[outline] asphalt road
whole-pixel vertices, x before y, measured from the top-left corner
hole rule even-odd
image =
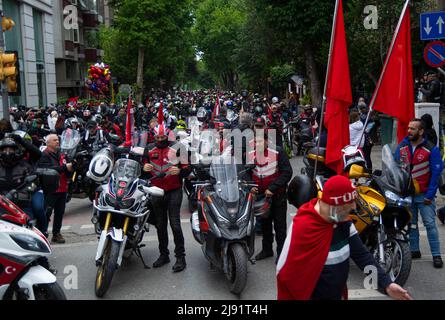
[[[116,273],[110,288],[104,299],[113,299],[132,300],[136,299],[163,300],[172,299],[209,300],[263,300],[276,299],[275,258],[269,258],[248,266],[248,280],[246,288],[239,297],[230,293],[223,274],[218,271],[210,270],[209,264],[203,256],[200,246],[193,238],[189,220],[190,215],[184,199],[181,211],[182,224],[185,240],[187,267],[185,271],[174,274],[171,269],[175,259],[171,254],[171,263],[158,269],[145,269],[136,255],[125,261],[123,265]],[[63,245],[54,245],[50,261],[58,271],[58,280],[64,289],[68,299],[95,299],[94,287],[96,268],[94,259],[97,245],[97,238],[90,222],[92,207],[88,199],[73,199],[67,206],[62,232],[68,242]],[[413,261],[411,272],[406,287],[415,299],[445,299],[445,269],[433,269],[432,259],[426,237],[425,229],[420,225],[422,259]],[[364,289],[364,274],[352,264],[348,285],[350,299],[388,299],[376,291]],[[153,227],[145,236],[144,241],[146,247],[142,249],[143,258],[150,267],[158,256],[156,231]],[[290,160],[296,175],[303,166],[301,156]],[[380,148],[376,148],[373,152],[374,166],[377,170],[380,166]],[[442,252],[444,252],[445,227],[437,219],[442,245]],[[288,206],[288,221],[295,214],[296,208]],[[256,253],[261,249],[261,236],[256,238]],[[170,237],[170,253],[174,251],[172,237]],[[438,198],[438,204],[442,204],[444,199]]]

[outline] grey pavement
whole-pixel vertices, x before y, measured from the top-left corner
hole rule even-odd
[[[173,273],[171,269],[175,258],[171,256],[171,263],[158,269],[144,269],[140,259],[134,256],[125,261],[123,265],[116,273],[110,288],[104,299],[143,300],[187,299],[194,300],[208,299],[213,300],[276,300],[276,283],[274,258],[259,261],[254,265],[249,264],[247,285],[243,293],[239,297],[230,293],[223,274],[218,271],[210,270],[209,264],[203,255],[200,246],[194,239],[191,232],[189,219],[190,215],[184,198],[181,210],[182,225],[185,239],[187,266],[185,272]],[[67,205],[63,233],[68,242],[64,245],[54,245],[51,262],[58,271],[58,282],[63,286],[68,299],[95,299],[94,287],[96,268],[94,259],[97,245],[97,238],[90,222],[92,207],[88,199],[74,199]],[[406,287],[415,299],[445,299],[445,269],[433,269],[432,259],[426,237],[425,229],[420,225],[422,259],[413,261],[411,272]],[[348,284],[350,299],[388,299],[374,290],[364,290],[364,274],[352,263]],[[158,256],[156,231],[153,227],[143,240],[146,245],[141,251],[147,264],[151,266]],[[380,168],[381,147],[375,147],[373,151],[373,159],[375,170]],[[299,174],[302,164],[301,156],[290,160],[295,174]],[[442,246],[442,252],[445,252],[445,228],[437,219]],[[296,208],[288,206],[288,222],[295,213]],[[261,236],[256,238],[256,253],[261,249]],[[174,244],[170,236],[170,252],[174,251]],[[438,204],[444,204],[444,197],[439,197]],[[77,281],[73,281],[75,274],[72,269],[77,270]]]

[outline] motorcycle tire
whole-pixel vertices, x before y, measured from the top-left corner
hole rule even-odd
[[[115,272],[117,268],[117,262],[119,254],[121,244],[110,239],[104,251],[103,260],[97,271],[96,279],[95,284],[95,293],[97,297],[103,297],[107,291],[110,285]]]
[[[393,282],[397,283],[401,286],[404,286],[409,276],[411,268],[412,262],[411,252],[409,242],[389,237],[385,244],[385,257],[387,253],[387,246],[391,246],[391,268],[388,270],[386,270],[386,266],[382,265],[381,266],[386,272]],[[378,261],[378,247],[374,251],[374,256],[376,257],[376,261]],[[394,257],[394,252],[397,249],[399,257]],[[396,264],[398,270],[394,273],[394,264]]]
[[[225,275],[229,281],[230,288],[230,292],[231,292],[237,295],[241,294],[245,287],[247,282],[247,265],[248,259],[247,254],[242,245],[238,243],[235,243],[230,246],[228,250],[228,264],[229,272]]]
[[[391,238],[387,240],[393,242],[399,248],[400,252],[400,257],[401,265],[400,270],[396,276],[390,274],[390,276],[394,282],[400,285],[400,286],[404,286],[409,276],[411,268],[412,263],[412,259],[410,247],[409,242]]]
[[[47,284],[38,284],[34,290],[35,299],[38,300],[66,300],[66,298],[65,294],[63,290],[57,282],[53,283]]]

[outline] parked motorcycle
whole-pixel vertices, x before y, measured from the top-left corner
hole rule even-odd
[[[0,299],[5,300],[65,300],[66,298],[62,289],[57,282],[55,275],[49,270],[49,266],[47,258],[51,255],[51,248],[50,244],[46,238],[39,230],[34,227],[27,214],[11,200],[19,198],[17,189],[29,188],[38,181],[39,175],[35,174],[27,177],[24,183],[20,188],[12,190],[5,196],[0,195]],[[49,170],[45,169],[39,172],[42,181],[48,178],[43,175]],[[55,182],[49,176],[49,182]]]
[[[374,256],[376,260],[394,282],[402,286],[407,282],[411,268],[411,255],[408,236],[412,215],[410,209],[411,203],[412,185],[409,173],[403,170],[395,161],[389,145],[385,145],[382,150],[382,170],[371,173],[367,172],[364,157],[360,150],[354,146],[349,146],[343,149],[343,157],[346,171],[351,179],[355,180],[358,195],[356,212],[350,216],[363,242]],[[296,176],[290,184],[288,194],[290,203],[298,207],[312,198],[321,196],[323,185],[327,179],[335,173],[329,169],[320,161],[315,180],[312,179],[313,175],[306,177]],[[313,184],[306,196],[299,194],[302,189],[308,190],[307,184]],[[306,173],[313,174],[312,164]],[[323,155],[319,154],[319,160],[323,160]]]
[[[68,162],[74,163],[74,170],[70,179],[69,179],[67,199],[67,204],[73,197],[82,199],[89,198],[92,202],[95,197],[95,193],[97,186],[95,182],[87,177],[88,166],[92,158],[92,154],[87,150],[81,147],[80,143],[81,139],[80,133],[77,130],[69,129],[64,130],[61,136],[61,151],[65,156]]]
[[[148,220],[151,212],[150,205],[151,196],[163,196],[165,191],[156,187],[150,187],[147,183],[140,179],[141,169],[139,162],[128,158],[123,158],[116,161],[109,182],[100,187],[101,191],[98,199],[93,202],[95,213],[92,220],[100,237],[95,260],[98,268],[95,285],[95,292],[98,297],[103,297],[109,288],[115,271],[121,266],[123,258],[127,258],[134,253],[140,258],[145,268],[149,268],[144,262],[140,249],[145,246],[141,244],[145,232],[149,232],[149,225]],[[93,159],[90,168],[91,177],[101,176],[102,181],[107,180],[108,167],[113,163],[113,159],[106,159],[106,157],[112,158],[112,153],[105,150]]]
[[[229,283],[230,291],[235,294],[240,294],[245,288],[247,281],[247,263],[251,258],[254,252],[254,213],[253,209],[254,197],[250,190],[251,184],[245,183],[238,180],[237,167],[233,158],[222,155],[213,158],[209,171],[209,181],[196,181],[193,185],[197,188],[198,202],[198,207],[191,217],[192,232],[196,241],[201,244],[204,255],[209,262],[212,268],[217,268],[223,271]]]

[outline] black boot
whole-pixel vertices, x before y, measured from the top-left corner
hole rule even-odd
[[[169,263],[170,261],[169,256],[165,255],[161,255],[153,264],[154,269],[155,268],[158,268],[164,265]]]
[[[174,264],[172,268],[173,272],[178,272],[183,271],[186,267],[186,262],[185,257],[178,257],[175,264]]]
[[[263,249],[260,253],[255,256],[255,260],[257,260],[257,261],[265,259],[269,257],[273,257],[273,251],[271,250],[265,250]]]

